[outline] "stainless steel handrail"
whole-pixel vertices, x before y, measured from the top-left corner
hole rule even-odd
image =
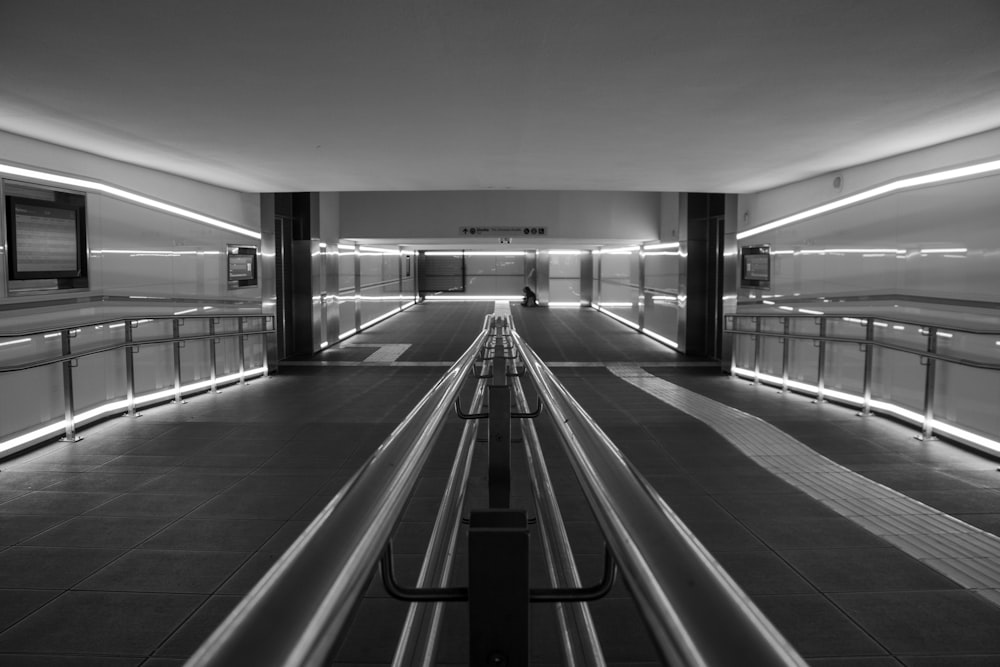
[[[304,531],[294,543],[190,659],[187,667],[270,667],[315,666],[324,665],[339,635],[347,628],[353,609],[369,584],[369,578],[400,516],[460,387],[489,332],[486,326],[479,336]]]
[[[932,323],[913,319],[870,314],[838,313],[811,314],[805,313],[787,312],[783,313],[747,313],[729,314],[725,316],[726,320],[732,320],[750,318],[780,319],[785,318],[793,319],[834,320],[875,320],[881,322],[902,324],[919,327],[928,328],[933,327],[939,329],[976,335],[1000,336],[1000,329],[985,329],[973,328],[962,325],[955,325],[938,322]],[[739,330],[733,329],[731,333],[750,332],[746,330]]]
[[[71,324],[53,327],[17,331],[11,330],[0,330],[0,338],[15,338],[56,333],[66,330],[75,330],[84,328],[129,322],[140,322],[144,323],[156,321],[190,320],[247,319],[261,319],[267,322],[273,320],[273,315],[246,313],[223,313],[201,314],[192,313],[181,315],[134,315],[83,321]],[[246,333],[260,333],[261,329],[243,332]]]
[[[554,588],[579,589],[581,584],[571,545],[536,429],[530,419],[522,419],[521,427],[531,484],[538,512],[537,524],[546,560],[550,583]],[[564,659],[563,664],[569,667],[604,667],[606,663],[593,619],[588,606],[581,602],[572,603],[560,602],[555,604]],[[527,412],[531,410],[520,379],[513,377],[511,384],[519,411]]]
[[[431,535],[417,583],[418,588],[432,587],[445,588],[448,584],[457,551],[456,547],[462,520],[462,510],[465,502],[479,420],[467,420],[465,425]],[[393,667],[433,667],[442,625],[444,609],[444,602],[410,604],[392,663]],[[474,413],[482,408],[486,394],[487,379],[479,379],[468,409]]]
[[[650,485],[571,396],[539,358],[514,331],[513,338],[562,439],[573,468],[664,662],[673,665],[714,667],[756,665],[804,667],[805,662],[700,543]]]

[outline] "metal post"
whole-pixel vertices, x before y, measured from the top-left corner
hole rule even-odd
[[[75,417],[72,369],[76,362],[72,359],[66,359],[63,364],[64,405],[65,409],[65,432],[62,441],[67,442],[76,442],[82,439],[75,434],[74,421]],[[62,353],[65,357],[71,354],[71,348],[70,339],[73,334],[68,328],[61,331]]]
[[[934,435],[932,423],[934,416],[934,399],[936,379],[936,360],[932,355],[936,354],[937,342],[937,327],[930,326],[928,330],[928,342],[927,347],[928,355],[925,359],[926,370],[925,375],[924,400],[924,421],[921,435],[917,437],[922,440],[934,439]]]
[[[783,329],[784,337],[780,339],[782,346],[782,384],[781,393],[787,393],[788,389],[788,369],[790,341],[788,337],[790,332],[790,317],[779,318],[783,321]]]
[[[136,322],[130,320],[126,320],[124,329],[125,343],[125,360],[126,380],[127,400],[128,406],[126,415],[130,417],[135,417],[139,416],[135,409],[135,387],[134,356],[136,349],[133,345],[133,334],[132,329],[136,326]]]
[[[826,343],[825,338],[826,336],[827,322],[826,318],[818,318],[820,339],[818,342],[818,359],[817,382],[817,396],[815,402],[819,403],[824,402],[826,353]]]
[[[219,339],[214,338],[216,331],[216,318],[209,318],[209,334],[213,337],[209,339],[210,367],[210,393],[220,393],[217,387],[217,352],[216,347],[219,343]]]
[[[760,357],[762,322],[762,318],[758,316],[754,316],[756,334],[754,337],[754,373],[753,384],[755,385],[759,384]]]
[[[184,320],[175,318],[173,321],[174,375],[174,385],[175,397],[172,403],[179,404],[184,403],[181,391],[181,351],[182,341],[179,340],[180,336],[180,326]]]
[[[237,335],[238,345],[239,371],[240,383],[242,385],[246,385],[245,374],[245,361],[244,357],[245,347],[244,341],[245,337],[244,332],[244,317],[238,317],[238,337]]]
[[[494,384],[489,385],[488,454],[488,485],[489,505],[490,509],[505,509],[510,507],[511,472],[510,430],[511,412],[510,388],[507,383],[506,372],[506,351],[501,338],[498,334],[494,348],[493,371]]]
[[[868,416],[870,412],[871,388],[872,383],[874,338],[874,319],[869,317],[866,321],[866,336],[864,364],[863,391],[863,407],[860,416]]]
[[[480,510],[470,514],[469,541],[469,590],[470,666],[475,667],[528,667],[530,624],[529,617],[529,552],[526,513],[522,510]]]
[[[267,353],[266,349],[267,335],[270,320],[270,316],[261,316],[261,324],[262,366],[263,370],[262,377],[267,378],[269,377],[269,371]]]

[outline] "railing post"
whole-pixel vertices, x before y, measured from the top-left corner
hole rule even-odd
[[[827,319],[824,317],[818,318],[820,340],[818,342],[818,358],[817,381],[817,394],[815,402],[820,403],[824,402],[825,382],[826,348]]]
[[[82,439],[76,435],[74,423],[75,416],[72,367],[76,364],[74,359],[65,359],[63,364],[64,405],[65,411],[65,429],[62,441],[67,442],[76,442]],[[72,354],[70,340],[73,335],[71,329],[63,329],[61,333],[62,349],[62,355],[67,356]]]
[[[788,389],[788,370],[790,341],[788,337],[790,332],[790,322],[791,318],[783,317],[781,319],[783,323],[783,336],[780,340],[782,345],[782,382],[781,393],[787,393]]]
[[[216,345],[219,344],[219,339],[215,338],[216,328],[216,318],[209,318],[209,333],[211,337],[209,341],[210,371],[210,392],[216,394],[221,393],[217,388],[217,354]]]
[[[754,373],[753,384],[758,386],[759,382],[760,363],[762,320],[761,316],[753,316],[756,334],[754,336]]]
[[[240,385],[246,385],[245,373],[244,344],[244,318],[241,316],[237,318],[238,322],[238,337],[237,335],[238,345],[239,369]]]
[[[260,336],[261,342],[261,355],[263,372],[262,377],[267,378],[269,377],[269,373],[267,347],[267,334],[270,320],[270,316],[264,315],[261,318],[261,332]]]
[[[861,416],[866,416],[870,415],[871,390],[873,369],[874,333],[874,318],[870,317],[866,319],[866,341],[864,345],[865,350],[863,378],[863,402],[862,411],[858,414]]]
[[[924,410],[924,421],[921,435],[917,437],[922,440],[933,439],[934,435],[932,423],[934,418],[934,399],[936,379],[936,360],[933,355],[937,353],[937,327],[931,326],[928,330],[927,356],[925,363]]]
[[[132,320],[126,320],[124,328],[125,348],[125,361],[126,383],[127,400],[128,406],[126,416],[131,417],[138,417],[135,407],[135,380],[134,361],[135,347],[133,344],[133,334],[132,329],[137,324]]]
[[[174,318],[172,329],[173,333],[174,371],[174,387],[175,397],[172,403],[179,404],[184,403],[181,390],[181,354],[180,327],[183,322],[182,319]]]

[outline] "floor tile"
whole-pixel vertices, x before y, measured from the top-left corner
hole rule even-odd
[[[49,590],[34,590],[0,589],[0,633],[7,628],[24,617],[38,609],[59,595],[61,591]]]
[[[269,520],[211,519],[183,518],[141,543],[141,549],[208,551],[227,551],[248,552],[257,550],[284,525],[283,521]]]
[[[90,510],[86,515],[101,516],[136,516],[177,518],[188,513],[203,502],[202,497],[174,494],[147,494],[134,492],[124,494]]]
[[[943,655],[987,653],[1000,655],[1000,609],[977,597],[974,593],[963,591],[831,594],[830,598],[892,653],[907,655]]]
[[[17,544],[34,536],[54,526],[72,518],[72,516],[64,515],[26,515],[0,514],[0,547]]]
[[[166,657],[189,658],[228,615],[242,598],[238,596],[213,595],[156,651],[156,657]]]
[[[750,531],[774,549],[803,548],[885,547],[888,543],[844,517],[808,518],[797,518],[780,515],[757,517],[745,520],[745,524]]]
[[[73,478],[74,473],[56,472],[31,472],[12,469],[1,463],[4,466],[0,470],[0,489],[7,490],[26,490],[30,491],[46,489],[54,484]]]
[[[894,548],[859,549],[855,548],[843,548],[835,550],[816,550],[802,549],[782,551],[781,555],[821,592],[916,590],[952,589],[959,588],[957,584],[911,557]]]
[[[75,517],[24,542],[28,546],[105,548],[112,549],[128,549],[137,545],[167,525],[171,519],[159,517],[107,517],[85,516]]]
[[[172,593],[211,593],[246,561],[250,554],[235,552],[133,550],[76,585],[76,590]]]
[[[0,588],[37,589],[67,589],[123,554],[121,550],[42,547],[25,547],[15,546],[0,552]]]
[[[0,514],[81,514],[110,500],[121,494],[114,492],[96,492],[52,491],[34,491],[0,505]]]
[[[285,520],[291,518],[306,501],[303,497],[291,495],[260,495],[232,494],[227,492],[213,498],[202,505],[192,513],[192,517],[201,518],[267,519],[274,520]]]
[[[723,567],[743,590],[750,595],[785,595],[814,593],[813,587],[779,556],[768,550],[757,549],[746,551],[724,551],[715,553],[715,557]]]
[[[0,654],[18,652],[91,654],[145,657],[154,651],[203,601],[203,596],[70,591],[62,595],[31,616],[0,635]]]
[[[835,605],[821,595],[810,595],[753,596],[753,600],[768,618],[803,657],[854,656],[870,656],[885,653],[879,644]]]
[[[245,563],[230,576],[215,593],[224,595],[244,595],[249,592],[282,555],[277,552],[257,552],[250,556]]]

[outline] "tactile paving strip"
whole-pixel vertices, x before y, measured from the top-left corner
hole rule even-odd
[[[813,451],[801,442],[762,419],[708,398],[653,375],[634,364],[609,364],[608,368],[614,375],[672,406],[704,422],[762,467],[847,518],[966,588],[975,592],[1000,607],[1000,538],[977,528],[850,470]]]

